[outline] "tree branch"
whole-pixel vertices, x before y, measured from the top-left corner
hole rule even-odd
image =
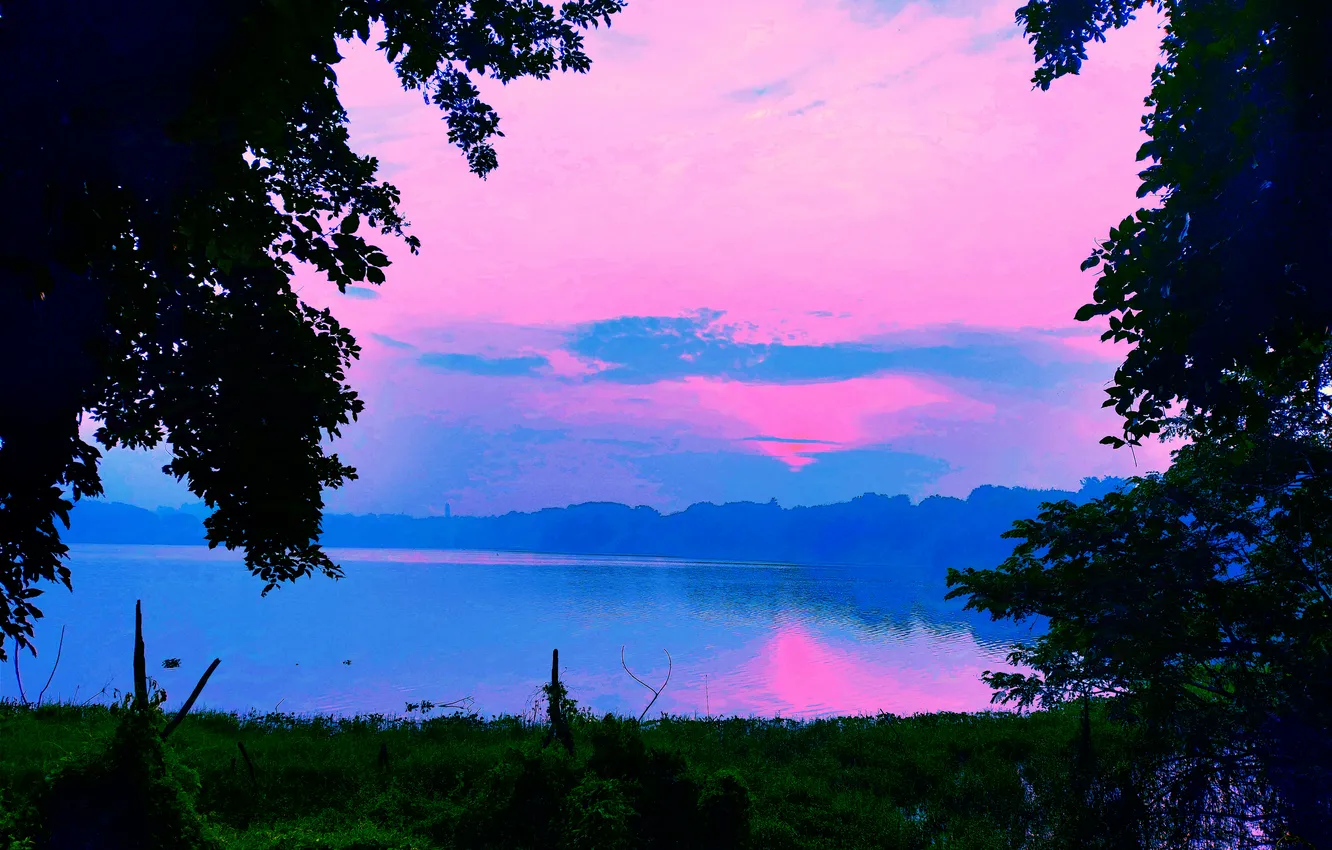
[[[21,678],[19,659],[19,648],[16,641],[16,648],[14,654],[14,669],[20,698],[25,708],[31,707],[27,699]]]
[[[215,658],[203,675],[182,707],[175,716],[160,733],[161,740],[165,740],[182,721],[201,693],[208,680],[220,663],[220,658]]]
[[[39,693],[37,701],[37,706],[41,705],[46,691],[49,687],[60,662],[63,646],[63,639],[65,635],[66,626],[62,625],[61,635],[58,646],[57,653],[52,669],[47,681]]]
[[[628,668],[624,656],[625,648],[622,644],[622,665],[628,674],[637,682],[649,690],[653,692],[654,696],[640,715],[639,722],[642,722],[643,718],[650,709],[667,685],[673,668],[673,663],[668,651],[663,649],[668,658],[668,672],[664,681],[660,689],[655,689],[639,678]]]

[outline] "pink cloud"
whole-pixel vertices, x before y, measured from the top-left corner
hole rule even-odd
[[[357,139],[396,167],[406,207],[426,245],[422,255],[398,265],[381,301],[353,305],[356,312],[402,325],[446,315],[532,323],[565,323],[625,314],[674,314],[707,305],[774,327],[815,310],[849,311],[844,332],[955,321],[996,326],[1065,326],[1090,286],[1076,266],[1112,222],[1134,207],[1136,130],[1159,36],[1147,25],[1126,31],[1094,54],[1084,76],[1043,94],[1030,91],[1031,55],[1012,21],[1011,0],[987,4],[975,16],[947,17],[916,6],[871,26],[838,3],[778,0],[760,5],[638,0],[606,31],[589,35],[594,72],[487,89],[504,119],[500,170],[485,184],[468,175],[433,112],[397,90],[383,59],[360,45],[350,51],[339,75]],[[733,93],[778,83],[777,94],[747,102]],[[1008,34],[982,50],[968,46],[997,32]]]

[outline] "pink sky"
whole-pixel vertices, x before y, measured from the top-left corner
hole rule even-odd
[[[1145,22],[1092,47],[1086,71],[1044,93],[1031,90],[1033,56],[1012,19],[1017,0],[904,3],[893,0],[632,0],[611,28],[588,33],[591,73],[482,88],[501,116],[500,168],[485,182],[469,174],[434,108],[400,89],[389,65],[371,46],[348,45],[337,77],[357,150],[378,156],[423,244],[419,258],[383,241],[394,261],[383,288],[344,296],[309,272],[298,276],[303,299],[331,307],[366,347],[350,376],[369,408],[336,448],[363,477],[329,499],[334,511],[486,513],[606,499],[677,509],[693,501],[777,497],[785,504],[833,502],[866,492],[964,495],[980,483],[1075,488],[1081,476],[1141,473],[1168,460],[1158,445],[1131,455],[1096,445],[1117,423],[1098,406],[1120,355],[1070,318],[1089,295],[1093,279],[1077,267],[1111,225],[1136,208],[1138,128],[1161,33]],[[151,506],[193,500],[154,472],[161,460],[119,453],[107,463],[108,496]],[[695,322],[662,336],[654,320]]]

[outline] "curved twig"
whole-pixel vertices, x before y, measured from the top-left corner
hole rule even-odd
[[[625,648],[622,644],[622,665],[628,674],[637,682],[649,690],[653,692],[653,697],[640,715],[639,720],[640,723],[667,685],[673,668],[673,662],[668,651],[663,649],[668,658],[668,672],[661,688],[657,689],[649,685],[634,674],[628,668],[624,658]]]
[[[14,653],[14,670],[20,698],[25,708],[29,708],[30,704],[27,699],[21,678],[19,659],[19,649],[16,642],[16,647]]]
[[[115,681],[115,677],[107,679],[105,685],[101,686],[101,690],[79,703],[79,707],[83,707],[98,697],[106,697],[108,687],[111,687],[111,683]]]
[[[50,674],[47,681],[39,693],[36,705],[40,707],[43,701],[44,695],[52,681],[61,657],[63,646],[63,639],[65,635],[66,626],[62,625],[61,634],[56,657]]]

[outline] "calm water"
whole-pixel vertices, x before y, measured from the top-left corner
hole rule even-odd
[[[655,686],[666,676],[668,649],[675,665],[669,685],[651,713],[800,717],[884,712],[973,711],[988,709],[990,691],[978,678],[985,669],[1004,669],[1007,643],[1027,633],[962,611],[959,603],[944,603],[942,579],[911,580],[888,568],[796,567],[681,562],[668,560],[401,550],[334,550],[346,578],[304,580],[259,598],[262,582],[248,574],[237,555],[194,547],[84,545],[71,550],[74,593],[55,586],[37,600],[47,615],[38,628],[39,659],[22,656],[24,685],[30,699],[47,679],[61,625],[68,626],[62,658],[46,699],[83,699],[106,684],[123,689],[130,684],[134,599],[142,598],[149,669],[169,694],[168,707],[180,704],[213,657],[223,659],[198,704],[228,710],[358,713],[402,713],[406,701],[473,698],[473,710],[484,715],[525,712],[549,674],[551,648],[559,648],[563,678],[575,699],[599,712],[639,713],[652,695],[620,668],[621,645],[631,670]],[[13,667],[0,678],[0,695],[16,696]],[[178,670],[160,667],[169,656],[182,659]]]

